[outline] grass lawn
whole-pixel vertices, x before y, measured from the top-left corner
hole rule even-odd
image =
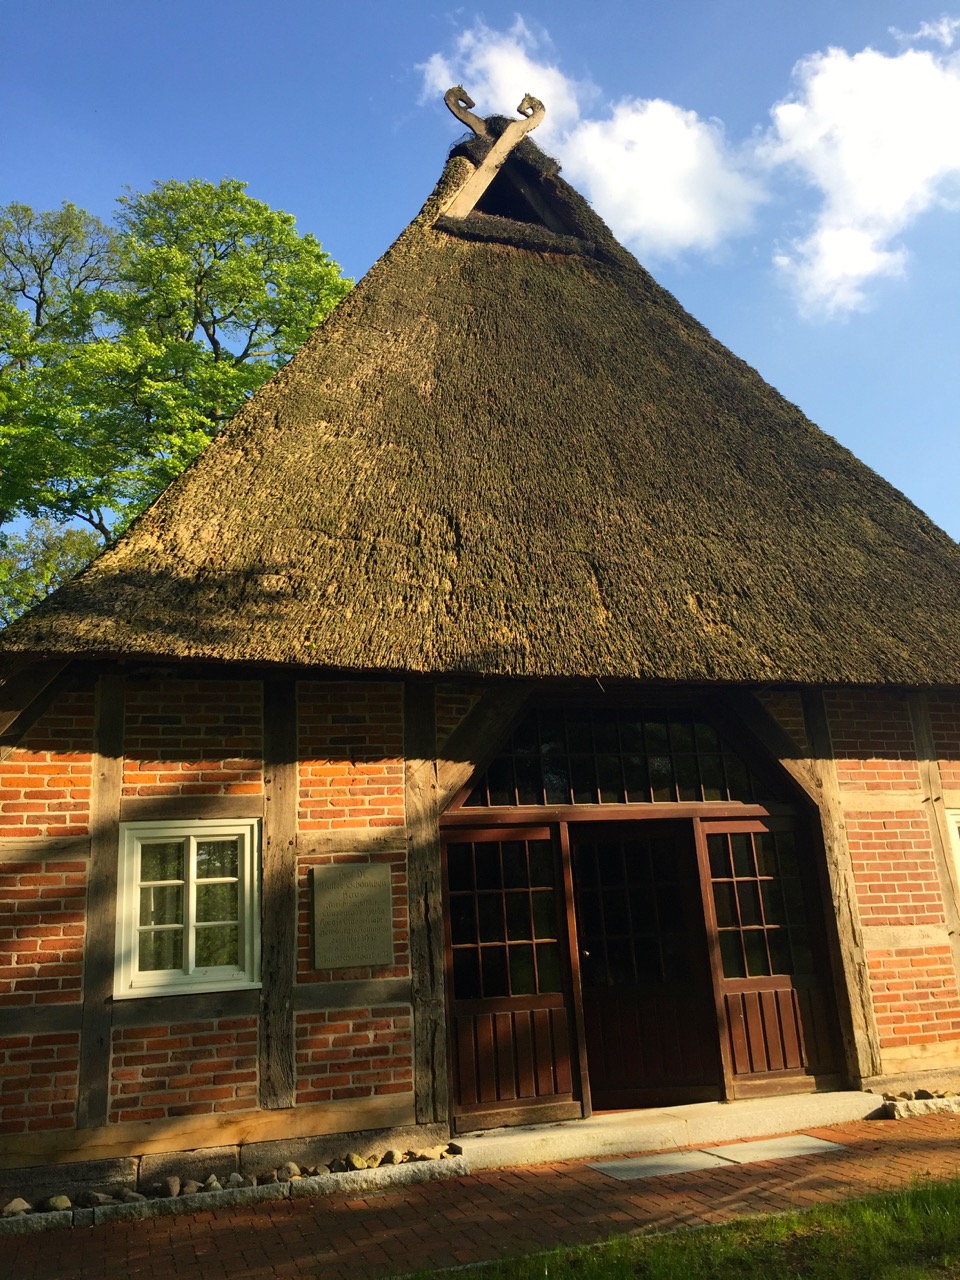
[[[860,1280],[939,1280],[960,1276],[960,1180],[923,1184],[909,1190],[785,1215],[745,1220],[721,1226],[655,1235],[618,1237],[602,1245],[567,1249],[470,1269],[468,1275],[486,1280],[597,1280],[619,1277],[643,1280]]]

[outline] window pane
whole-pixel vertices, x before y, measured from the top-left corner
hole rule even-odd
[[[473,891],[472,845],[464,843],[456,843],[448,845],[447,852],[448,882],[451,891]]]
[[[184,877],[185,841],[167,841],[140,845],[140,881],[159,881],[182,880]]]
[[[602,803],[619,803],[623,801],[623,786],[620,765],[620,757],[611,755],[598,756],[596,761],[600,790],[600,799]]]
[[[767,925],[783,925],[787,923],[780,885],[776,880],[762,882],[761,889],[765,921]]]
[[[737,894],[739,903],[741,924],[745,926],[750,925],[758,925],[762,923],[760,908],[760,900],[757,883],[742,881],[737,884]]]
[[[472,896],[456,895],[451,898],[450,912],[451,916],[451,935],[453,944],[474,944],[477,940]]]
[[[538,760],[520,757],[515,759],[515,769],[518,793],[517,798],[520,805],[543,804],[542,785]]]
[[[772,972],[776,974],[790,974],[792,970],[792,961],[789,942],[788,931],[781,929],[768,930],[767,936],[771,960]]]
[[[718,882],[713,885],[714,900],[718,927],[723,928],[736,927],[738,923],[733,888],[733,884],[729,882]]]
[[[239,942],[237,925],[222,925],[221,924],[196,929],[195,962],[198,968],[226,965],[236,966],[239,962]]]
[[[518,842],[505,842],[502,847],[503,883],[506,888],[525,888],[528,883],[526,852],[524,843]]]
[[[729,836],[733,854],[734,875],[738,877],[748,877],[752,878],[756,875],[752,853],[752,843],[749,835],[740,833]]]
[[[559,946],[555,943],[537,944],[538,989],[541,994],[561,992],[562,988]]]
[[[530,873],[530,882],[533,887],[553,887],[555,872],[553,850],[550,841],[535,841],[529,843]]]
[[[507,939],[513,941],[531,939],[531,928],[529,898],[525,892],[514,892],[506,895]]]
[[[709,801],[725,799],[725,789],[720,755],[713,754],[700,756],[700,767],[703,789],[703,799]]]
[[[502,885],[500,865],[499,846],[493,843],[484,843],[475,845],[476,875],[476,883],[479,890],[501,889]]]
[[[557,934],[556,910],[553,891],[542,891],[533,894],[533,904],[534,936],[538,938],[555,938]]]
[[[545,759],[544,764],[544,782],[547,804],[567,804],[571,802],[569,768],[567,760],[561,757]]]
[[[481,995],[478,955],[476,951],[471,950],[454,950],[453,957],[454,992],[456,998],[460,1000],[478,999]]]
[[[763,832],[755,837],[755,846],[758,874],[762,876],[777,876],[776,844],[774,835],[769,832]]]
[[[730,978],[741,978],[746,976],[743,956],[740,944],[740,935],[738,931],[724,931],[719,934],[724,977]]]
[[[571,758],[570,764],[571,770],[571,778],[574,796],[574,802],[580,804],[597,802],[597,785],[595,771],[594,756],[577,756]]]
[[[647,774],[646,761],[644,757],[633,755],[623,757],[623,765],[625,784],[628,802],[645,802],[649,800],[649,779]]]
[[[482,894],[477,896],[477,912],[479,928],[479,934],[481,942],[504,941],[503,900],[500,894]]]
[[[196,890],[196,918],[197,922],[236,921],[239,915],[239,884],[235,881],[231,883],[198,884]]]
[[[699,776],[696,757],[691,754],[679,754],[674,757],[674,761],[679,797],[680,801],[697,801],[701,799]]]
[[[183,970],[183,928],[170,929],[141,932],[139,936],[139,970],[143,972]]]
[[[515,996],[522,995],[532,995],[536,993],[536,982],[534,968],[533,946],[529,945],[514,945],[509,948],[509,959],[511,994]]]
[[[237,877],[239,873],[239,838],[197,841],[196,850],[196,873],[199,880],[218,878]]]
[[[495,998],[509,995],[506,956],[506,947],[483,947],[480,952],[482,974],[483,994],[484,998]]]
[[[510,806],[516,803],[512,762],[511,758],[503,758],[491,764],[487,776],[487,783],[490,805],[495,806]]]
[[[183,887],[179,885],[143,886],[140,891],[140,911],[139,924],[144,925],[183,924]]]
[[[731,874],[731,870],[727,837],[723,835],[708,835],[708,846],[711,874],[715,878],[728,878]]]
[[[651,790],[654,801],[671,801],[675,799],[671,761],[670,756],[651,755],[648,759],[648,766]]]
[[[747,960],[748,977],[769,976],[770,970],[765,942],[764,930],[759,929],[743,930],[743,942]]]

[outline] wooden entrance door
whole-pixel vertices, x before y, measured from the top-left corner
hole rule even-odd
[[[584,1035],[593,1108],[610,1109],[723,1097],[722,1073],[693,827],[690,821],[644,822],[625,824],[600,823],[571,827],[570,837],[581,975]]]
[[[572,1012],[573,1007],[565,880],[556,833],[548,826],[468,830],[447,833],[444,843],[449,1008],[454,1120],[457,1130],[580,1116],[581,1110],[578,1075],[573,1057]]]
[[[730,1097],[839,1083],[841,1067],[836,1009],[827,984],[828,969],[816,882],[810,857],[802,857],[797,843],[802,828],[788,820],[768,819],[697,823],[699,854],[707,927],[711,941],[722,1047]]]

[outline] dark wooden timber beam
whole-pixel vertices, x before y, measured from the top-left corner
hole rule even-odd
[[[449,1101],[444,982],[445,956],[438,803],[435,689],[430,685],[407,682],[404,687],[404,774],[414,1042],[414,1090],[417,1123],[448,1123]]]
[[[769,755],[773,756],[816,807],[819,814],[827,880],[833,911],[834,928],[827,931],[835,971],[843,982],[848,1000],[841,1003],[841,1026],[849,1074],[857,1084],[880,1073],[880,1049],[852,864],[824,698],[821,690],[803,690],[801,697],[809,751],[802,749],[755,697],[748,693],[726,695],[722,703],[735,716]]]
[[[69,662],[62,659],[50,659],[10,669],[0,685],[0,762],[16,747],[23,736],[50,704],[57,691],[59,680],[69,666]]]
[[[470,780],[476,769],[486,762],[500,745],[526,704],[531,688],[526,682],[513,682],[509,684],[489,688],[482,695],[439,750],[437,761],[437,806],[442,814],[454,797]]]
[[[109,1074],[115,956],[119,823],[123,763],[124,687],[122,675],[110,673],[100,676],[96,692],[92,770],[90,858],[87,885],[87,904],[77,1118],[77,1128],[96,1128],[107,1124],[109,1104]]]
[[[946,924],[955,972],[960,975],[960,886],[952,849],[940,768],[929,710],[929,697],[926,692],[916,691],[907,697],[923,795],[923,807],[927,814],[940,885]]]
[[[295,1105],[294,1021],[292,995],[296,977],[296,934],[297,916],[296,841],[298,778],[296,681],[290,676],[264,680],[264,811],[262,849],[262,901],[261,988],[259,1039],[259,1103],[265,1109],[289,1108]]]

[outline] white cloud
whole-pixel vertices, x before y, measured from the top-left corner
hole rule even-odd
[[[562,133],[580,118],[581,100],[590,98],[596,92],[591,84],[574,81],[546,59],[539,60],[533,56],[539,51],[548,54],[549,42],[545,35],[536,36],[519,16],[507,31],[495,31],[479,21],[458,36],[450,56],[435,53],[417,69],[423,73],[423,97],[441,95],[453,85],[462,84],[476,102],[478,113],[484,116],[499,113],[513,116],[522,97],[529,93],[545,102],[549,113],[538,131],[540,139],[546,141]]]
[[[507,32],[497,32],[479,22],[458,37],[451,55],[434,54],[421,68],[425,95],[436,95],[461,82],[477,103],[477,112],[514,114],[520,98],[528,91],[543,100],[548,111],[535,139],[560,159],[567,174],[586,195],[619,237],[642,254],[670,256],[690,249],[710,250],[728,237],[749,228],[753,209],[764,196],[757,182],[746,174],[744,160],[727,146],[721,125],[661,100],[627,99],[607,108],[603,116],[589,117],[584,108],[598,96],[593,85],[567,77],[549,58],[548,41],[535,35],[519,17]]]
[[[960,41],[960,18],[954,18],[943,16],[934,22],[922,22],[917,31],[910,33],[905,33],[894,27],[889,28],[890,32],[900,43],[909,44],[929,40],[940,44],[946,49],[952,48],[954,44]]]
[[[673,255],[688,249],[710,250],[729,237],[749,229],[754,208],[763,197],[761,187],[742,172],[726,144],[722,126],[664,100],[622,100],[607,119],[580,121],[563,142],[562,156],[569,179],[584,190],[616,233],[643,254]]]
[[[922,213],[946,199],[960,174],[960,69],[928,52],[909,50],[893,58],[870,49],[851,55],[838,48],[804,59],[796,68],[797,94],[772,108],[773,126],[760,148],[760,156],[770,167],[789,165],[821,194],[821,206],[811,231],[776,256],[777,264],[794,286],[805,310],[831,314],[865,307],[865,286],[872,279],[903,274],[907,255],[896,239]]]
[[[809,190],[818,206],[808,215],[809,196],[796,203],[793,221],[808,216],[807,231],[779,247],[772,261],[807,314],[830,317],[866,307],[871,281],[904,276],[909,262],[902,235],[926,211],[936,206],[955,207],[960,191],[960,57],[960,18],[944,16],[908,35],[893,32],[906,47],[922,40],[942,47],[935,51],[905,47],[895,57],[867,48],[852,54],[836,47],[804,58],[794,70],[794,92],[771,109],[772,126],[739,146],[726,138],[722,124],[665,100],[630,98],[598,106],[599,92],[590,82],[574,80],[559,68],[547,35],[534,33],[520,17],[504,32],[478,22],[460,34],[447,54],[435,53],[421,68],[425,95],[436,95],[459,82],[476,98],[478,114],[513,113],[527,91],[544,100],[548,113],[535,138],[562,162],[566,174],[589,199],[620,238],[646,258],[709,251],[752,228],[756,209],[792,170]]]

